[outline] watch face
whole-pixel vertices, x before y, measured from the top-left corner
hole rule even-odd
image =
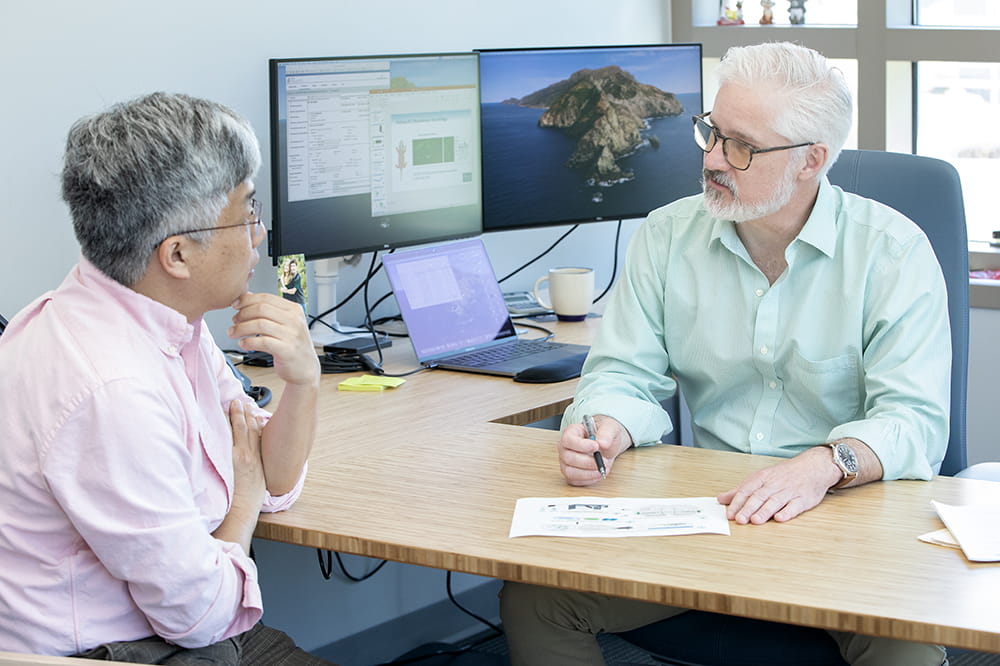
[[[840,444],[833,449],[839,464],[842,468],[846,470],[849,475],[856,475],[858,469],[856,456],[847,444]]]

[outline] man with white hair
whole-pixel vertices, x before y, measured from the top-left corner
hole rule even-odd
[[[557,453],[566,482],[583,486],[601,481],[593,453],[600,452],[610,475],[616,458],[633,448],[657,443],[673,426],[660,404],[681,388],[692,414],[695,447],[786,457],[718,495],[730,519],[745,525],[787,521],[818,505],[831,489],[848,488],[883,479],[928,479],[939,470],[948,439],[950,399],[950,334],[945,283],[930,242],[916,225],[898,212],[830,185],[825,175],[841,150],[850,129],[852,100],[842,76],[819,53],[800,46],[783,43],[731,48],[717,70],[721,85],[712,110],[693,118],[696,143],[704,150],[703,193],[654,210],[630,242],[626,263],[585,366],[574,401],[565,414]],[[683,613],[686,609],[507,582],[502,591],[500,607],[514,664],[603,664],[595,634],[630,630]],[[831,631],[846,662],[866,666],[940,666],[946,658],[942,647]],[[589,439],[581,421],[584,414],[596,415],[596,440]]]
[[[83,255],[60,286],[35,300],[13,318],[0,339],[0,419],[6,429],[0,448],[0,503],[9,509],[0,516],[0,650],[144,663],[173,664],[327,664],[296,647],[287,634],[261,625],[262,598],[249,546],[260,512],[284,510],[299,497],[314,436],[320,372],[301,307],[272,294],[252,294],[247,289],[265,233],[252,180],[260,164],[259,144],[247,120],[222,105],[182,95],[154,93],[77,121],[67,140],[61,184]],[[206,311],[233,309],[230,335],[242,349],[269,352],[285,388],[273,416],[249,400],[202,320]]]

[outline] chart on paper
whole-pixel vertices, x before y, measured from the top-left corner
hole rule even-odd
[[[713,497],[687,498],[630,498],[565,497],[561,498],[520,498],[516,504],[509,537],[536,536],[599,537],[661,536],[707,533],[730,535],[730,530],[724,507]]]

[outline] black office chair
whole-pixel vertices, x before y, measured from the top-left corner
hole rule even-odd
[[[943,271],[947,286],[952,341],[951,406],[951,427],[947,451],[941,467],[941,474],[953,475],[966,468],[966,411],[969,325],[968,298],[968,249],[962,189],[957,171],[948,162],[919,156],[875,151],[844,150],[829,174],[830,181],[846,190],[881,202],[905,214],[922,228],[931,242]],[[660,662],[681,666],[845,666],[837,647],[827,632],[818,629],[693,610],[673,618],[618,635],[647,651]]]

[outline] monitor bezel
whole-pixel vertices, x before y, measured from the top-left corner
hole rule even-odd
[[[274,265],[290,251],[282,248],[282,228],[288,221],[283,219],[280,205],[287,196],[287,189],[282,186],[287,177],[281,170],[282,164],[280,156],[278,67],[287,63],[328,62],[340,62],[382,59],[419,59],[475,56],[476,70],[476,93],[479,94],[478,51],[462,51],[415,53],[343,55],[269,58],[268,62],[270,175],[272,204],[271,209],[271,228],[268,233],[268,253]],[[482,234],[482,178],[481,155],[481,122],[477,132],[478,149],[480,154],[478,180],[479,178],[478,224],[468,229],[454,230],[438,234],[430,234],[399,240],[395,242],[347,243],[333,247],[329,245],[301,252],[308,261],[344,257],[375,251],[387,250],[424,244],[474,237]]]
[[[623,44],[615,45],[551,46],[476,49],[475,53],[484,54],[531,52],[551,52],[645,49],[676,48],[696,48],[698,53],[697,61],[698,67],[699,92],[698,113],[704,110],[705,89],[704,82],[704,51],[702,43],[690,42],[674,43]],[[574,217],[570,216],[553,220],[539,221],[535,220],[513,225],[490,226],[487,219],[486,174],[485,164],[487,157],[484,149],[480,149],[483,162],[482,175],[483,234],[498,232],[613,221],[644,219],[651,210],[629,211],[619,215]],[[482,63],[480,59],[480,89],[482,92]],[[485,131],[480,131],[481,144],[486,134]],[[480,123],[484,122],[484,114],[480,111]],[[663,200],[663,205],[670,202]]]

